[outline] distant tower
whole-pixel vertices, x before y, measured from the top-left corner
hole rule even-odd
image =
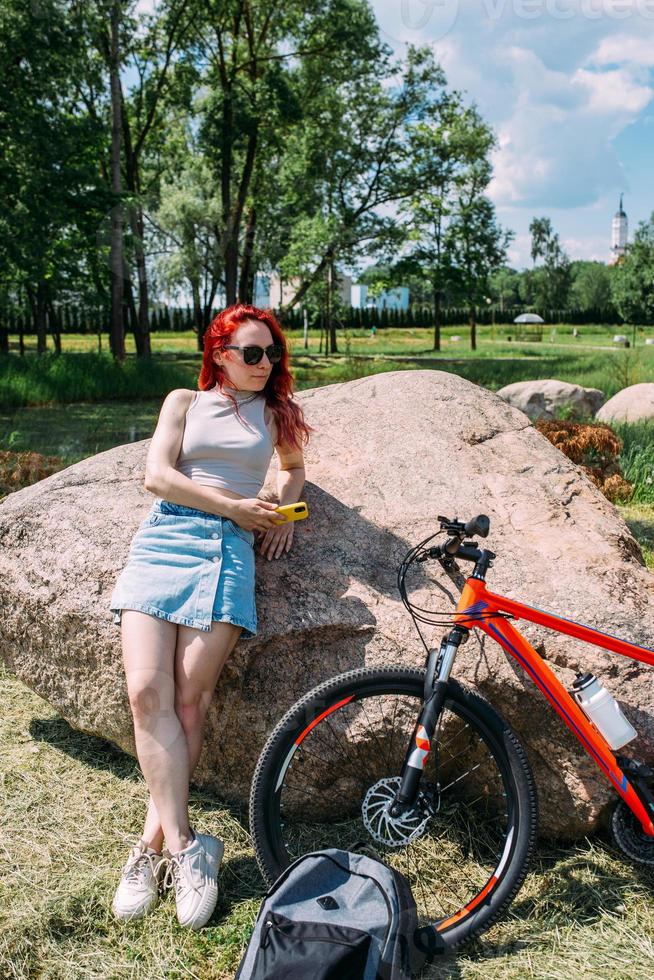
[[[615,214],[612,221],[612,233],[611,250],[612,262],[617,262],[625,253],[628,237],[628,221],[627,216],[623,208],[623,196],[621,193],[619,208]]]

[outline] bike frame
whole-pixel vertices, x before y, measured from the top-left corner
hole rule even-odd
[[[606,776],[638,820],[646,834],[654,837],[654,823],[643,802],[619,764],[611,748],[544,660],[511,622],[501,617],[492,618],[492,613],[499,612],[509,613],[517,619],[523,619],[639,661],[654,666],[654,650],[636,645],[584,625],[491,592],[487,589],[485,581],[470,576],[466,581],[457,606],[454,623],[468,630],[478,628],[500,644],[513,659],[525,670],[584,748]],[[486,618],[476,618],[481,614]]]

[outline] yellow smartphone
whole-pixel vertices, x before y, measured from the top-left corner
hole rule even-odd
[[[308,505],[304,502],[296,502],[298,503],[284,505],[277,508],[277,512],[285,515],[288,521],[293,521],[302,520],[308,517]],[[276,524],[281,524],[286,522],[281,521],[277,521]]]

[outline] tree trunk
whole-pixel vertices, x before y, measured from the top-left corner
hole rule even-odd
[[[196,280],[192,280],[191,285],[192,292],[193,310],[194,329],[198,343],[198,349],[202,350],[202,338],[204,331],[204,314],[200,294],[199,282]]]
[[[327,269],[328,276],[327,281],[327,319],[326,342],[326,353],[338,353],[335,319],[333,315],[334,264],[334,260],[333,253],[330,251]]]
[[[253,173],[258,141],[258,132],[255,127],[249,135],[243,168],[234,201],[232,201],[233,135],[233,96],[230,88],[225,93],[223,100],[223,131],[222,146],[223,156],[221,174],[221,199],[223,216],[225,297],[227,306],[235,304],[239,290],[238,277],[238,254],[239,234],[243,212],[247,198]]]
[[[441,311],[440,307],[441,299],[441,293],[437,286],[434,286],[433,296],[434,298],[434,333],[433,348],[436,352],[441,350]]]
[[[136,349],[137,356],[142,353],[142,346],[140,350],[138,345],[141,341],[137,311],[135,303],[131,281],[127,277],[124,281],[124,294],[123,298],[124,322],[129,324],[135,339]]]
[[[59,320],[52,303],[48,302],[47,306],[50,329],[50,331],[53,341],[56,354],[61,356],[62,350],[60,325]]]
[[[471,349],[476,351],[476,310],[474,305],[471,305],[469,309],[470,331]]]
[[[142,357],[151,357],[151,345],[149,325],[149,298],[145,255],[143,246],[144,232],[143,211],[139,204],[130,214],[130,222],[135,244],[135,255],[138,279],[139,297],[138,313],[135,318],[134,336],[137,356]]]
[[[32,312],[33,320],[37,337],[37,353],[41,354],[45,352],[47,348],[46,296],[46,288],[43,282],[39,282],[35,294],[31,288],[28,288],[28,295]]]
[[[241,263],[239,287],[239,301],[245,303],[252,304],[254,295],[254,272],[252,260],[256,228],[256,209],[253,205],[249,208],[245,232],[243,253]]]
[[[123,240],[123,219],[121,199],[122,190],[120,165],[121,149],[121,110],[119,64],[119,28],[121,13],[121,5],[119,0],[114,0],[111,11],[110,85],[111,93],[111,170],[112,186],[115,202],[111,215],[110,271],[111,279],[111,313],[110,344],[113,357],[122,362],[125,356],[123,313],[123,277],[124,273]]]

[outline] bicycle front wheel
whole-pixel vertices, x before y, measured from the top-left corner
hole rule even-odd
[[[535,842],[537,815],[535,786],[527,758],[514,732],[482,697],[452,681],[421,779],[419,796],[413,811],[393,819],[387,811],[397,788],[404,758],[423,702],[424,670],[390,668],[361,668],[328,680],[308,693],[287,712],[268,739],[255,770],[250,799],[250,825],[259,866],[269,886],[297,856],[331,846],[354,850],[364,846],[408,877],[416,902],[419,919],[432,950],[452,948],[489,927],[504,911],[522,883]]]

